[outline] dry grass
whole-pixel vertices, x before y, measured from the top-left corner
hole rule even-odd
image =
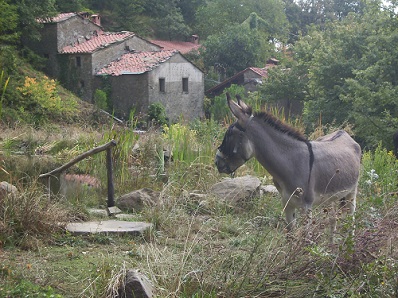
[[[100,235],[77,237],[64,232],[58,223],[79,219],[87,220],[83,200],[79,205],[56,198],[49,200],[42,185],[26,170],[33,165],[27,161],[12,162],[15,156],[4,154],[0,166],[8,172],[2,177],[11,178],[20,191],[19,195],[7,197],[0,205],[0,231],[2,246],[0,256],[0,294],[13,290],[31,294],[30,287],[20,285],[22,280],[43,287],[49,286],[64,297],[113,297],[127,269],[140,269],[155,285],[157,297],[391,297],[397,294],[398,224],[398,205],[395,198],[387,194],[380,195],[383,204],[376,205],[371,193],[359,194],[355,236],[350,233],[350,221],[342,218],[333,244],[329,240],[326,214],[322,210],[314,211],[314,221],[308,228],[302,222],[290,236],[285,233],[282,209],[278,196],[266,196],[255,198],[244,206],[235,206],[228,202],[212,197],[204,199],[193,198],[188,194],[192,192],[206,193],[211,185],[222,178],[210,163],[175,161],[165,165],[168,182],[160,181],[150,175],[155,174],[157,165],[155,145],[161,144],[162,140],[155,132],[140,138],[140,149],[133,152],[131,138],[123,139],[122,130],[117,129],[102,134],[89,128],[82,133],[74,126],[42,131],[14,127],[5,129],[2,135],[2,143],[15,139],[22,140],[37,147],[55,143],[62,139],[79,146],[64,146],[62,158],[104,139],[117,130],[120,144],[127,147],[119,149],[115,168],[126,162],[128,171],[116,172],[117,192],[121,194],[142,187],[150,187],[161,191],[160,204],[135,215],[137,220],[144,220],[154,224],[154,229],[142,237]],[[38,155],[34,168],[39,169],[47,154]],[[87,164],[87,168],[99,172],[98,159]],[[255,173],[251,163],[239,173]],[[122,159],[126,152],[130,152],[127,159]]]

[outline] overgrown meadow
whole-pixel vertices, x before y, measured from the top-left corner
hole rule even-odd
[[[123,127],[108,123],[95,130],[59,127],[39,131],[27,128],[4,129],[2,137],[1,179],[12,183],[20,189],[18,195],[5,197],[0,206],[0,239],[1,243],[0,292],[1,297],[116,297],[116,290],[126,269],[137,268],[154,283],[157,297],[390,297],[397,295],[397,222],[398,206],[396,200],[398,165],[394,156],[380,145],[374,152],[363,152],[363,167],[360,184],[355,236],[348,232],[350,221],[342,217],[333,244],[329,240],[327,225],[327,210],[316,210],[310,232],[299,226],[291,236],[285,233],[281,203],[277,195],[265,195],[255,198],[243,206],[235,206],[226,201],[211,197],[204,199],[192,199],[189,194],[193,192],[206,194],[210,186],[222,178],[213,165],[214,154],[227,126],[211,121],[196,121],[189,124],[175,124],[168,127],[150,130],[144,134],[134,133],[134,127]],[[64,232],[62,222],[95,219],[87,212],[88,208],[100,208],[106,206],[106,189],[102,189],[98,196],[80,197],[68,200],[56,195],[48,196],[45,185],[38,179],[38,175],[53,169],[80,154],[113,139],[117,142],[113,155],[116,197],[136,189],[148,187],[161,192],[160,204],[135,215],[135,220],[151,222],[155,228],[141,237],[106,235],[75,236]],[[75,165],[70,171],[97,176],[106,185],[105,154],[98,154]],[[257,175],[265,184],[271,183],[269,175],[253,160],[237,171],[237,175]],[[164,160],[163,149],[173,151],[173,160]]]
[[[81,121],[60,125],[49,121],[39,129],[16,123],[11,126],[3,125],[0,142],[0,181],[7,181],[19,188],[16,195],[4,197],[0,203],[0,297],[117,297],[117,290],[127,269],[138,269],[149,278],[156,288],[155,297],[392,297],[398,294],[397,201],[398,164],[396,158],[380,144],[374,151],[363,151],[362,166],[354,233],[351,220],[342,214],[339,218],[338,229],[331,242],[328,227],[329,209],[324,207],[315,210],[308,229],[304,218],[290,235],[286,233],[282,206],[278,195],[265,194],[239,205],[210,196],[190,196],[191,193],[208,194],[210,186],[224,178],[213,166],[215,152],[231,119],[227,117],[223,124],[210,120],[153,127],[143,134],[135,130],[137,121],[133,119],[128,126],[119,126],[95,110],[81,111],[77,114]],[[113,139],[118,144],[113,150],[115,197],[146,187],[159,191],[161,195],[157,205],[134,214],[133,220],[153,223],[153,229],[139,237],[95,234],[88,236],[74,236],[64,231],[65,222],[101,219],[89,212],[89,208],[104,208],[107,202],[105,152],[83,160],[68,170],[72,173],[90,174],[100,179],[103,186],[98,193],[79,194],[69,200],[57,194],[48,195],[46,183],[38,178],[40,174],[49,172],[79,155]],[[237,171],[236,175],[256,175],[266,184],[271,184],[271,177],[255,160],[251,160]],[[28,92],[31,86],[38,86],[37,81],[28,80],[23,91],[29,99],[37,102],[37,95],[49,94],[36,91]],[[49,109],[39,105],[35,113],[30,114],[42,124]],[[171,159],[165,158],[165,151],[173,153]],[[320,128],[311,135],[318,135],[324,130]],[[53,90],[45,84],[40,89]],[[55,185],[58,177],[53,177]]]

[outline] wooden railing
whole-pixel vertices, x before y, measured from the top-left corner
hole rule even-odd
[[[49,195],[51,195],[50,182],[51,177],[56,174],[61,173],[65,170],[69,168],[80,161],[90,156],[106,150],[107,152],[106,160],[107,172],[107,186],[108,194],[107,207],[115,207],[114,196],[113,169],[112,162],[112,147],[116,146],[116,142],[117,141],[113,140],[108,143],[98,147],[96,147],[80,155],[74,159],[58,168],[55,169],[47,173],[39,175],[39,178],[47,178],[47,184]]]

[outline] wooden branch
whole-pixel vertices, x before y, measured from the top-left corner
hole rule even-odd
[[[108,149],[108,148],[116,146],[116,142],[115,140],[111,140],[110,142],[101,146],[92,149],[80,155],[66,164],[47,173],[39,175],[39,178],[43,178],[48,177],[63,171],[67,169],[83,159],[92,155]]]

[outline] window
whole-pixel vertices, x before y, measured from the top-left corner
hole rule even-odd
[[[188,93],[188,78],[182,78],[182,91],[186,93]]]
[[[82,80],[80,80],[79,83],[79,88],[82,89],[85,87],[85,82]]]
[[[76,65],[77,67],[81,67],[81,57],[80,56],[76,56]]]
[[[159,91],[162,92],[166,92],[165,87],[165,78],[159,78]]]

